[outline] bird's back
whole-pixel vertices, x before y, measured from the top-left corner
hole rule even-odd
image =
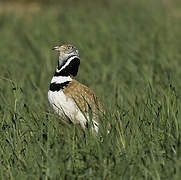
[[[86,86],[73,79],[68,85],[67,87],[63,89],[63,91],[66,97],[73,98],[78,107],[82,111],[85,113],[93,112],[93,117],[97,122],[99,114],[102,115],[103,113],[103,107],[100,101],[96,95],[95,95],[94,91],[89,88]]]

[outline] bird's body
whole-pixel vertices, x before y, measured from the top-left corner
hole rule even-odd
[[[52,107],[56,113],[60,116],[65,116],[69,118],[72,122],[80,124],[82,128],[85,128],[87,124],[87,121],[91,120],[93,123],[93,127],[96,132],[98,132],[99,120],[99,115],[102,115],[103,110],[102,105],[98,98],[96,96],[94,92],[86,86],[73,79],[77,74],[80,62],[78,51],[76,48],[71,45],[61,45],[63,46],[58,46],[53,49],[60,51],[60,54],[57,68],[55,73],[51,81],[50,88],[48,94],[48,99]]]

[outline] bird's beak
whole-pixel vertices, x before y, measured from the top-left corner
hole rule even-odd
[[[60,47],[58,46],[56,46],[51,49],[53,50],[60,51]]]

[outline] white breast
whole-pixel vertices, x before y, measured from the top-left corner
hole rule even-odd
[[[86,121],[86,119],[79,109],[76,104],[73,100],[73,99],[66,97],[63,91],[54,91],[54,92],[49,90],[48,93],[48,99],[50,104],[55,112],[60,116],[65,116],[65,115],[69,117],[74,123],[78,123],[83,127],[85,127]]]

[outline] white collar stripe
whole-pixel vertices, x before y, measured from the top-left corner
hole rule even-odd
[[[60,83],[60,84],[68,81],[72,81],[72,78],[69,76],[53,76],[53,79],[52,77],[51,83]]]

